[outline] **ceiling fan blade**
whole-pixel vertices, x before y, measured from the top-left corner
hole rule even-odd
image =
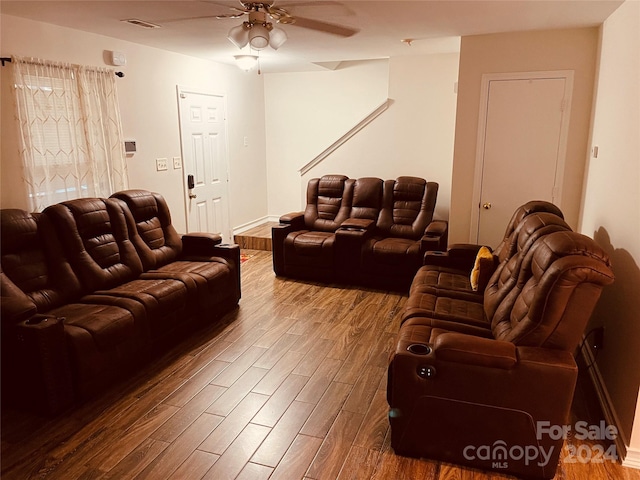
[[[295,20],[292,25],[323,32],[344,37],[350,37],[359,32],[359,29],[352,28],[320,21],[294,16]]]
[[[238,13],[232,13],[228,15],[224,15],[222,14],[218,16],[225,18],[230,18],[232,14],[238,16],[234,18],[237,18],[242,15],[247,13],[251,10],[244,8],[244,2],[239,2],[243,8],[238,7],[219,2],[212,0],[199,0],[199,2],[204,3],[210,4],[223,7],[234,11]]]
[[[240,18],[246,14],[247,12],[241,12],[234,14],[224,14],[213,16],[207,17],[209,18],[224,19],[229,18],[233,18],[235,19]],[[198,17],[201,18],[208,18],[206,17]]]
[[[206,15],[208,16],[204,16],[182,17],[178,18],[162,19],[156,21],[159,23],[176,23],[180,22],[198,20],[211,19],[215,19],[219,18],[219,16],[213,15]]]
[[[292,2],[288,2],[283,6],[288,8],[301,6],[305,7],[310,6],[338,6],[342,7],[344,5],[339,2],[331,0],[312,0],[314,1]]]
[[[273,17],[286,16],[290,15],[287,11],[282,8],[270,6],[269,6],[265,8],[265,9],[269,15]]]

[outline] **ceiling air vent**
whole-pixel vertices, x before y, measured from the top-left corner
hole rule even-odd
[[[133,18],[135,19],[130,19],[120,20],[123,22],[127,23],[144,28],[150,29],[161,28],[161,26],[156,24],[151,23],[149,22]]]

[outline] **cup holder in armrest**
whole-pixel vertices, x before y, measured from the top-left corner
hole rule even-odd
[[[431,353],[432,349],[429,345],[423,344],[412,344],[407,347],[407,350],[411,353],[418,355],[427,355]]]
[[[47,321],[49,317],[48,317],[44,315],[36,315],[25,321],[26,326],[27,325],[38,325],[42,323]]]

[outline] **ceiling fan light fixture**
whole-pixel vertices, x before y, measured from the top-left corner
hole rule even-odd
[[[229,32],[227,38],[236,46],[241,49],[246,46],[249,42],[249,30],[247,27],[246,23],[242,24],[232,28]]]
[[[277,28],[273,28],[270,33],[269,38],[269,45],[275,50],[276,50],[285,43],[288,38],[287,34],[283,29]]]
[[[236,55],[234,57],[236,61],[237,66],[241,69],[248,72],[250,70],[257,64],[259,56],[255,55]]]
[[[261,24],[253,24],[249,31],[249,43],[253,49],[260,50],[266,48],[269,44],[269,40],[270,36],[267,27]]]

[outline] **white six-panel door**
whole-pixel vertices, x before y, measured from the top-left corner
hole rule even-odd
[[[186,199],[187,232],[207,232],[221,234],[224,242],[229,242],[231,238],[229,219],[228,184],[228,152],[226,126],[225,97],[178,87],[181,138]]]
[[[530,200],[547,200],[561,206],[561,191],[568,127],[572,79],[572,72],[550,72],[531,74],[492,75],[483,79],[483,99],[479,127],[479,145],[473,208],[476,213],[472,215],[471,240],[475,243],[496,247],[503,235],[507,224],[516,208]]]

